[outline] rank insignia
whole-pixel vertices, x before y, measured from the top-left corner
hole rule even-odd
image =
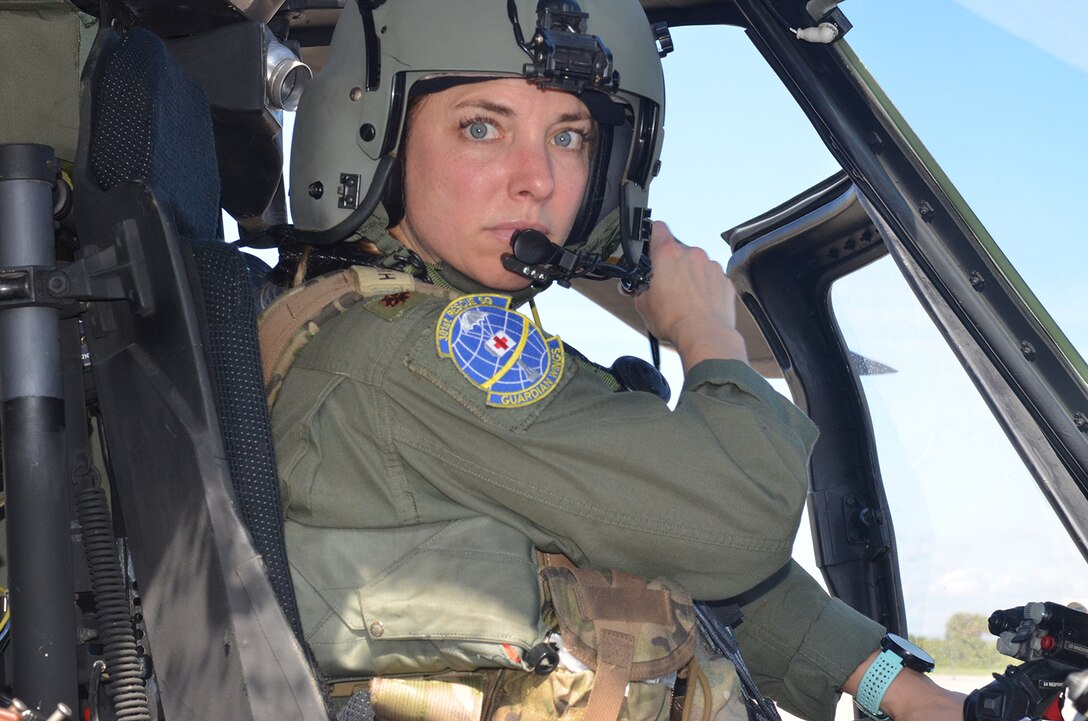
[[[390,321],[397,319],[407,310],[424,301],[428,296],[410,291],[396,291],[382,296],[369,299],[365,302],[365,307],[372,312]]]
[[[461,297],[451,302],[442,313],[436,329],[437,350],[440,357],[451,359],[461,373],[474,385],[487,392],[487,404],[496,407],[519,407],[529,405],[544,398],[556,385],[562,375],[565,360],[562,343],[557,336],[548,337],[526,317],[510,309],[511,297],[495,294],[479,294]]]

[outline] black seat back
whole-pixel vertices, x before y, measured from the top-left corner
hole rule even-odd
[[[298,617],[282,544],[282,521],[267,412],[261,388],[254,315],[245,263],[238,251],[219,240],[219,189],[209,109],[202,91],[179,68],[156,36],[134,27],[122,34],[103,29],[87,63],[76,174],[76,211],[82,258],[96,256],[128,285],[128,300],[92,302],[86,314],[87,339],[116,496],[140,588],[143,612],[167,719],[210,717],[328,719],[324,703],[298,638]]]

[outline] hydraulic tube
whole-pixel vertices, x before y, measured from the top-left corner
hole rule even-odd
[[[76,709],[76,647],[74,589],[72,570],[59,309],[42,305],[11,306],[29,294],[21,292],[18,272],[0,285],[0,367],[0,431],[3,435],[3,474],[8,541],[10,606],[12,617],[13,691],[28,707],[49,712],[62,702]],[[56,265],[53,218],[53,189],[57,174],[57,161],[50,147],[32,144],[0,144],[0,269],[33,266],[51,268]]]

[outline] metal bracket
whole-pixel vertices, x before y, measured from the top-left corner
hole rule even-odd
[[[806,11],[813,21],[819,22],[825,19],[832,11],[836,9],[841,0],[809,0],[806,5]]]
[[[36,266],[20,266],[0,268],[0,309],[23,307],[48,307],[63,308],[76,301],[129,300],[138,314],[145,315],[153,309],[151,288],[147,278],[142,248],[138,241],[136,221],[128,220],[120,222],[114,229],[115,241],[113,246],[101,251],[93,246],[86,247],[81,258],[71,263],[56,267]]]
[[[865,561],[871,561],[882,556],[890,551],[891,546],[883,513],[879,509],[868,506],[863,499],[853,495],[843,497],[844,512],[847,518],[848,540],[851,543],[865,544],[866,548],[864,556]]]
[[[597,35],[587,34],[588,14],[581,11],[576,2],[553,2],[538,4],[538,25],[534,35],[525,48],[534,62],[524,65],[523,71],[526,77],[544,87],[579,93],[588,89],[614,89],[618,87],[619,77],[613,66],[612,54]]]

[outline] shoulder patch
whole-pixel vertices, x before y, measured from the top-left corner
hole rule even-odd
[[[496,294],[479,294],[460,297],[448,304],[439,318],[436,330],[437,353],[441,358],[449,358],[463,375],[474,385],[487,393],[487,405],[502,408],[527,406],[544,398],[555,388],[563,373],[565,361],[563,346],[558,336],[548,337],[526,317],[512,310],[510,296]]]

